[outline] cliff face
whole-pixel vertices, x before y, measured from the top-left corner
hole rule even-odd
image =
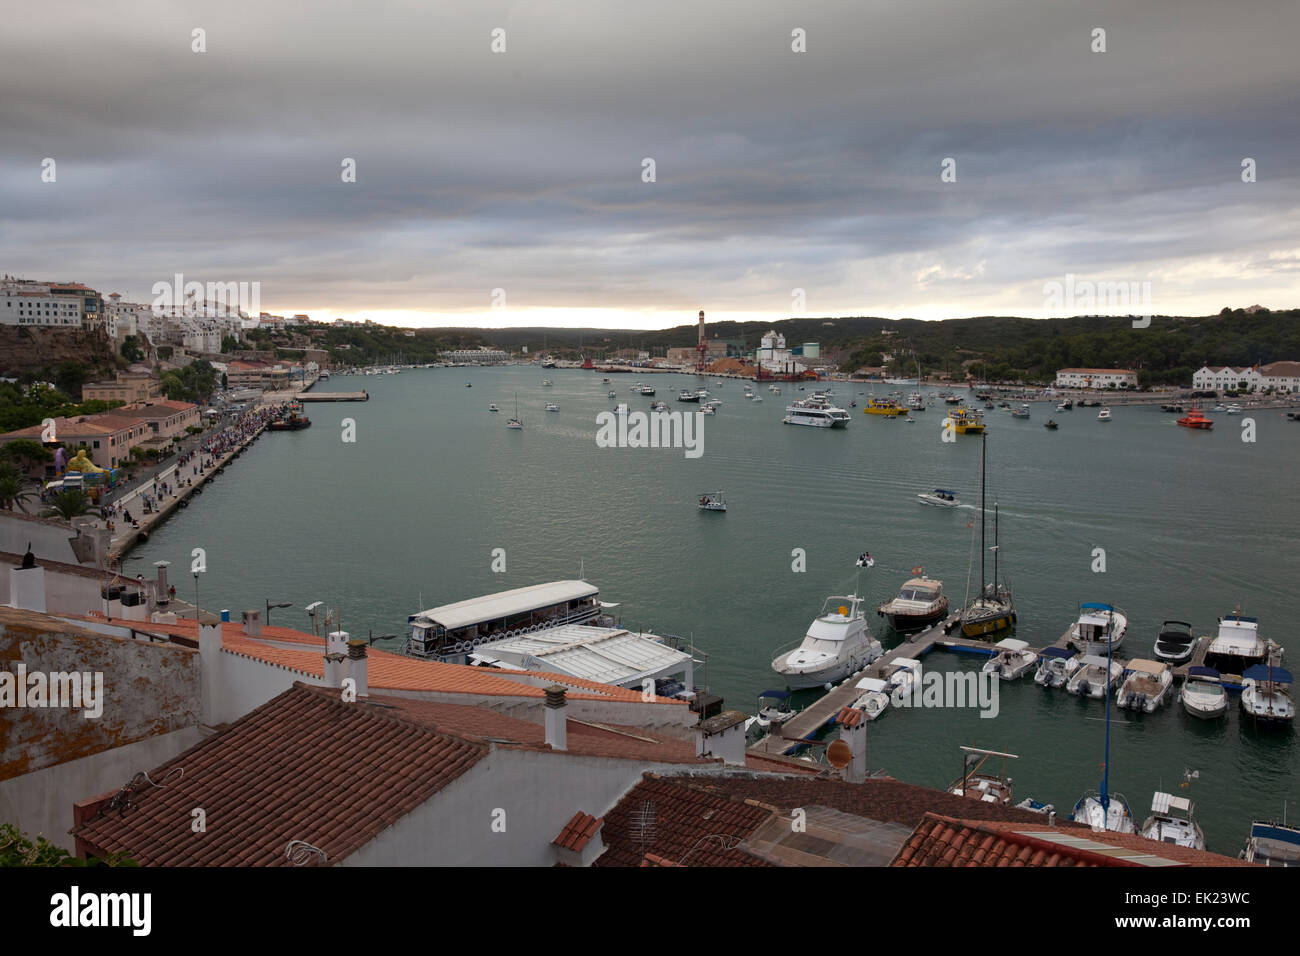
[[[70,329],[36,328],[0,325],[0,375],[10,377],[47,367],[52,368],[65,361],[77,361],[87,368],[88,381],[111,375],[118,364],[110,341],[105,334]]]

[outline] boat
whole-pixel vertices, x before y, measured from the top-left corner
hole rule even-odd
[[[1177,424],[1183,427],[1206,430],[1211,429],[1213,425],[1213,420],[1208,418],[1198,409],[1194,407],[1185,417],[1177,419]]]
[[[1054,420],[1049,419],[1044,426],[1050,430],[1057,430],[1059,426]]]
[[[1030,407],[1026,404],[1022,404],[1019,406],[1012,409],[1011,413],[1013,418],[1027,419],[1030,418]]]
[[[1182,414],[1185,409],[1183,403],[1166,403],[1161,405],[1161,410],[1165,412],[1172,413]],[[1195,410],[1195,406],[1193,406],[1193,410]]]
[[[1151,815],[1142,825],[1139,835],[1158,842],[1167,843],[1198,850],[1205,850],[1204,832],[1193,818],[1193,806],[1190,799],[1156,791],[1153,796]]]
[[[1198,665],[1194,665],[1188,668],[1187,676],[1179,692],[1179,697],[1184,709],[1189,715],[1201,719],[1214,719],[1226,714],[1228,706],[1227,691],[1220,682],[1219,672],[1210,668]]]
[[[491,412],[499,412],[500,410],[498,406],[494,403],[490,403],[487,409]]]
[[[311,425],[310,419],[301,414],[301,406],[293,403],[290,407],[287,415],[267,423],[267,429],[273,431],[292,431],[305,429]]]
[[[943,619],[948,611],[949,602],[942,592],[942,581],[925,577],[922,570],[918,576],[908,579],[893,599],[878,606],[878,614],[887,618],[895,631],[901,632],[920,629]]]
[[[654,386],[648,385],[642,385],[635,390],[647,397],[651,397],[656,394],[656,390]]]
[[[763,691],[758,698],[758,707],[755,724],[763,731],[776,732],[785,722],[794,717],[796,712],[791,709],[790,703],[791,693],[787,691],[774,689]]]
[[[552,380],[547,379],[543,379],[542,383],[541,383],[543,387],[548,387],[553,385]]]
[[[918,659],[900,657],[893,660],[884,675],[892,702],[897,706],[901,706],[904,699],[913,704],[912,696],[921,688],[922,664]]]
[[[908,406],[911,411],[924,411],[926,407],[922,394],[918,392],[910,394],[908,401]]]
[[[1210,643],[1205,656],[1204,664],[1224,674],[1240,676],[1251,666],[1265,662],[1269,648],[1268,643],[1258,633],[1258,619],[1250,617],[1245,617],[1238,612],[1220,617],[1218,634]]]
[[[810,625],[803,640],[793,648],[780,648],[775,652],[771,665],[774,671],[784,677],[791,689],[808,688],[833,684],[858,671],[883,656],[882,644],[871,635],[861,609],[862,598],[856,595],[834,595],[825,599],[821,612]]]
[[[879,399],[872,397],[867,402],[862,410],[864,414],[875,415],[896,416],[903,415],[907,410],[896,402],[889,399]]]
[[[918,494],[917,497],[920,503],[937,507],[954,508],[958,506],[960,502],[955,496],[953,492],[942,489],[935,489],[932,493]]]
[[[951,428],[956,434],[984,434],[985,424],[974,414],[962,408],[957,408],[942,421],[943,428]]]
[[[613,390],[609,390],[607,393],[607,397],[612,398],[617,398],[617,393]]]
[[[1035,683],[1046,688],[1062,688],[1080,666],[1080,657],[1068,649],[1056,646],[1048,646],[1038,653],[1038,665],[1034,679]]]
[[[1056,410],[1059,411],[1068,411],[1073,409],[1073,402],[1067,399],[1058,404]]]
[[[1099,412],[1097,418],[1099,421],[1106,422],[1112,420],[1111,410],[1107,407],[1103,407]]]
[[[700,399],[699,395],[694,392],[687,389],[680,389],[677,400],[681,402],[698,403]]]
[[[472,387],[472,382],[467,381],[464,386],[468,388]]]
[[[1030,649],[1027,642],[1014,638],[1006,638],[994,645],[998,652],[982,667],[982,672],[998,676],[1001,680],[1008,681],[1019,679],[1034,669],[1038,661],[1038,654]]]
[[[726,512],[727,508],[726,503],[721,491],[702,494],[699,498],[697,507],[701,510]]]
[[[809,400],[797,400],[786,408],[786,415],[782,421],[787,424],[831,428],[845,428],[852,418],[844,409],[823,402]],[[755,396],[755,401],[760,400]]]
[[[1222,413],[1227,410],[1226,406],[1220,403],[1210,409],[1210,413]]]
[[[1177,666],[1190,660],[1196,647],[1196,639],[1192,636],[1190,623],[1185,622],[1169,620],[1163,622],[1154,647],[1154,654],[1157,659]]]
[[[652,411],[663,412],[669,410],[669,406],[665,403],[661,401],[657,401],[652,403],[650,407]],[[704,410],[706,414],[711,413],[709,409],[705,408]]]
[[[1241,405],[1233,403],[1227,406],[1226,410],[1226,414],[1231,415],[1243,415],[1243,410]]]
[[[518,405],[517,392],[515,398],[515,414],[506,422],[506,427],[515,430],[519,430],[523,428],[523,424],[518,414]]]
[[[1006,775],[1006,760],[1019,759],[1017,755],[972,747],[960,746],[963,753],[963,775],[950,785],[948,792],[954,795],[987,803],[1010,805],[1013,798],[1012,779]],[[1000,758],[1002,762],[1002,772],[996,774],[981,770],[990,758]]]
[[[1039,813],[1045,816],[1053,816],[1055,813],[1055,808],[1053,804],[1049,804],[1043,803],[1032,798],[1026,798],[1015,805],[1017,809],[1025,810],[1029,812]]]
[[[1128,619],[1125,613],[1108,604],[1098,603],[1081,603],[1079,617],[1064,634],[1064,641],[1085,654],[1105,654],[1108,649],[1116,651],[1122,643],[1127,631]]]
[[[1284,823],[1256,820],[1252,824],[1247,843],[1239,857],[1247,862],[1270,867],[1300,867],[1300,828]]]
[[[707,388],[701,387],[696,389],[696,395],[701,399],[709,397],[709,392]]]
[[[1121,833],[1134,833],[1136,829],[1127,800],[1121,794],[1111,794],[1109,787],[1109,768],[1111,694],[1110,690],[1115,669],[1121,669],[1108,651],[1107,658],[1085,657],[1082,666],[1070,680],[1071,685],[1076,683],[1084,672],[1096,668],[1096,660],[1101,664],[1100,677],[1105,687],[1105,737],[1101,784],[1099,792],[1085,792],[1073,809],[1071,817],[1073,821],[1086,824],[1096,831],[1111,831]]]
[[[873,720],[883,715],[890,703],[889,686],[886,681],[879,678],[866,677],[861,679],[856,683],[855,687],[862,692],[853,702],[852,707],[861,711],[865,714],[868,720]]]
[[[1110,689],[1119,682],[1124,672],[1123,666],[1118,662],[1099,655],[1085,654],[1080,658],[1080,665],[1068,681],[1065,688],[1068,692],[1077,696],[1098,699],[1109,695]]]
[[[1016,616],[1013,597],[1009,587],[999,584],[999,533],[998,510],[995,502],[995,543],[991,550],[994,556],[992,583],[985,583],[986,452],[987,436],[982,439],[981,453],[980,532],[980,591],[978,596],[963,608],[960,619],[960,629],[965,638],[980,639],[1009,630],[1015,626]]]
[[[550,412],[560,412],[560,406],[555,403],[547,403],[545,406],[545,411]]]
[[[1293,681],[1289,671],[1269,664],[1258,664],[1247,668],[1243,675],[1240,705],[1242,713],[1258,725],[1277,727],[1289,727],[1294,723],[1295,705],[1289,689]]]
[[[1166,703],[1173,691],[1173,681],[1172,666],[1168,663],[1144,659],[1133,659],[1128,664],[1128,672],[1118,692],[1117,705],[1121,708],[1137,712],[1152,713]]]

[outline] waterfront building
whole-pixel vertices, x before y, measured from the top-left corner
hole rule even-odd
[[[1261,377],[1261,387],[1265,389],[1272,388],[1277,392],[1294,393],[1300,392],[1300,362],[1288,361],[1279,361],[1262,366],[1259,370]]]
[[[1103,389],[1112,387],[1117,388],[1137,388],[1138,380],[1136,371],[1127,369],[1085,368],[1069,368],[1057,370],[1055,385],[1059,388],[1086,388]]]
[[[48,284],[22,280],[4,280],[0,285],[0,325],[78,329],[83,327],[83,302],[80,296],[63,292],[54,292]]]
[[[199,411],[197,406],[187,403],[158,399],[117,408],[102,413],[72,418],[62,417],[54,419],[54,440],[73,449],[85,446],[94,465],[107,469],[119,467],[129,460],[130,448],[137,445],[145,447],[167,445],[184,432],[186,427],[199,424]],[[46,434],[44,425],[38,425],[0,434],[0,447],[14,440],[23,439],[42,441]],[[32,477],[52,478],[56,476],[54,462],[33,465],[38,473]]]
[[[135,402],[146,402],[161,396],[161,383],[158,378],[147,372],[119,372],[113,381],[85,384],[82,388],[82,401],[102,400],[128,403]]]
[[[496,364],[507,361],[509,357],[505,351],[484,346],[476,349],[464,349],[445,351],[440,354],[441,361],[460,364]]]
[[[1261,377],[1257,367],[1205,366],[1193,374],[1193,390],[1230,390],[1253,391],[1260,387]]]

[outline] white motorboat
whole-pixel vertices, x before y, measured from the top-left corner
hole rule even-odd
[[[560,412],[560,406],[555,403],[547,403],[545,406],[545,411],[552,412]]]
[[[810,401],[797,401],[787,407],[784,423],[788,424],[830,428],[845,428],[852,418],[846,410],[826,403],[817,403]],[[762,400],[755,396],[755,401]]]
[[[1079,617],[1065,634],[1065,641],[1084,654],[1103,655],[1107,653],[1108,647],[1112,653],[1121,646],[1127,631],[1128,619],[1125,613],[1107,604],[1091,602],[1081,604]]]
[[[946,508],[954,508],[959,506],[961,502],[956,498],[953,492],[942,489],[936,489],[930,493],[918,494],[917,498],[921,504]]]
[[[1219,632],[1207,648],[1204,664],[1224,674],[1241,675],[1250,667],[1267,661],[1268,642],[1259,635],[1259,624],[1256,618],[1242,616],[1239,612],[1219,618]]]
[[[1196,640],[1192,635],[1190,623],[1170,620],[1163,622],[1154,649],[1156,659],[1178,666],[1189,661],[1195,651]]]
[[[791,708],[790,703],[791,694],[787,691],[773,689],[762,692],[758,698],[758,712],[756,716],[755,724],[759,729],[769,732],[777,730],[787,721],[796,715]]]
[[[1203,831],[1193,818],[1193,805],[1189,799],[1157,791],[1153,796],[1151,815],[1143,824],[1139,832],[1144,837],[1159,842],[1172,844],[1198,850],[1205,850],[1205,841]]]
[[[553,382],[548,379],[543,379],[542,386],[547,387],[552,386]]]
[[[637,391],[642,395],[648,397],[654,396],[656,393],[655,387],[650,385],[642,385],[637,388]]]
[[[861,678],[854,686],[863,692],[855,700],[851,706],[864,712],[868,720],[873,720],[883,715],[890,703],[889,686],[886,681],[878,678]]]
[[[661,401],[657,401],[652,403],[650,407],[652,411],[661,412],[668,411],[669,407],[667,404]]]
[[[1252,824],[1249,839],[1240,857],[1247,862],[1267,866],[1300,867],[1300,828],[1286,823],[1256,820]]]
[[[617,398],[617,392],[611,389],[607,393],[608,398]]]
[[[1131,811],[1125,798],[1118,794],[1103,794],[1095,792],[1088,792],[1075,805],[1071,818],[1075,822],[1082,823],[1097,831],[1106,830],[1123,834],[1135,833],[1136,829]]]
[[[1221,683],[1219,672],[1207,667],[1197,665],[1189,668],[1186,678],[1179,692],[1179,698],[1185,711],[1192,716],[1201,719],[1214,719],[1226,714],[1228,706],[1227,692]]]
[[[1085,654],[1081,659],[1079,667],[1069,679],[1066,685],[1067,691],[1078,696],[1099,699],[1107,695],[1108,687],[1112,687],[1120,681],[1124,671],[1123,665],[1112,659],[1108,661],[1105,657]]]
[[[490,403],[488,409],[491,412],[499,412],[500,410],[498,406],[494,403]]]
[[[1066,685],[1069,680],[1080,666],[1080,658],[1068,649],[1055,646],[1050,646],[1043,649],[1038,655],[1039,661],[1034,680],[1036,684],[1049,688],[1060,688]]]
[[[1098,421],[1107,422],[1112,420],[1111,410],[1107,407],[1103,407],[1099,412],[1097,417]]]
[[[1006,638],[994,645],[998,652],[982,667],[982,672],[997,675],[1001,680],[1008,681],[1019,679],[1033,670],[1038,661],[1038,654],[1030,649],[1026,641],[1013,638]]]
[[[1124,679],[1117,696],[1117,706],[1139,712],[1152,713],[1167,702],[1173,691],[1173,680],[1172,667],[1168,663],[1142,659],[1134,659],[1128,663],[1128,676]]]
[[[694,403],[698,403],[700,399],[698,394],[687,389],[680,389],[677,400],[681,402]]]
[[[697,388],[695,394],[701,399],[709,397],[709,392],[707,388],[701,387]]]
[[[791,688],[797,689],[833,684],[862,669],[883,655],[883,647],[871,634],[862,611],[862,598],[856,595],[833,595],[825,600],[820,615],[811,623],[803,640],[795,648],[779,648],[772,659],[772,669],[784,677]]]
[[[911,658],[896,658],[891,663],[885,676],[892,702],[897,706],[901,706],[901,702],[907,700],[910,704],[912,695],[919,691],[921,685],[922,665],[919,660]]]
[[[726,503],[721,491],[702,494],[699,498],[697,507],[701,510],[726,512],[727,508]]]
[[[1243,415],[1243,408],[1237,404],[1229,404],[1226,409],[1226,414],[1231,415]]]
[[[1290,672],[1280,667],[1257,663],[1244,672],[1240,702],[1242,713],[1257,724],[1268,726],[1290,726],[1294,722],[1295,705],[1289,691],[1292,679]]]
[[[1226,407],[1223,403],[1218,403],[1209,410],[1212,413],[1221,413],[1226,411]]]
[[[760,403],[763,401],[760,395],[754,394],[751,399],[756,403]]]

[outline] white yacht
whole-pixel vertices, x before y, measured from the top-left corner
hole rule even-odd
[[[487,409],[491,412],[499,412],[500,410],[498,406],[494,403],[490,403]]]
[[[1095,655],[1084,655],[1080,662],[1080,666],[1069,679],[1066,685],[1067,691],[1078,696],[1099,699],[1106,696],[1108,684],[1112,687],[1119,682],[1124,670],[1123,665],[1112,659],[1108,662],[1107,658]]]
[[[997,675],[1001,680],[1008,681],[1015,680],[1029,673],[1035,666],[1038,660],[1038,654],[1030,649],[1026,641],[1013,638],[1006,638],[994,645],[998,652],[982,667],[982,672]]]
[[[552,412],[560,412],[560,406],[555,403],[547,403],[545,406],[545,411]]]
[[[1081,604],[1079,617],[1066,633],[1065,640],[1084,654],[1103,655],[1107,653],[1109,638],[1109,648],[1112,653],[1120,647],[1127,632],[1128,618],[1124,612],[1108,604],[1091,602]]]
[[[1173,692],[1173,678],[1172,667],[1167,663],[1144,659],[1134,659],[1128,663],[1128,674],[1120,688],[1116,702],[1119,707],[1139,712],[1152,713],[1165,704]]]
[[[1055,646],[1050,646],[1043,649],[1038,655],[1039,661],[1034,680],[1036,684],[1049,688],[1061,688],[1065,685],[1081,665],[1079,657],[1067,649]]]
[[[855,700],[851,706],[864,712],[868,720],[874,720],[881,716],[887,709],[890,703],[889,686],[883,679],[866,677],[859,680],[855,686],[862,692]]]
[[[820,614],[811,624],[801,643],[791,649],[788,645],[777,650],[772,661],[773,670],[784,677],[791,688],[798,689],[833,684],[862,669],[883,655],[883,647],[871,634],[862,611],[862,598],[856,595],[834,595],[825,600]]]
[[[784,423],[789,424],[831,428],[845,428],[852,418],[846,410],[823,402],[797,401],[787,407]]]
[[[1226,409],[1226,414],[1231,415],[1243,415],[1243,408],[1238,404],[1229,404]]]
[[[1251,666],[1265,662],[1268,652],[1268,643],[1259,634],[1259,626],[1257,618],[1241,616],[1240,612],[1220,617],[1218,634],[1207,648],[1204,664],[1224,674],[1241,675]]]
[[[1242,689],[1240,703],[1243,714],[1257,724],[1268,726],[1291,726],[1295,716],[1295,705],[1289,693],[1292,677],[1289,671],[1279,667],[1257,663],[1243,673]]]
[[[1107,422],[1112,420],[1111,410],[1107,407],[1103,407],[1099,412],[1097,417],[1098,421]]]
[[[1105,830],[1126,834],[1136,833],[1136,829],[1131,811],[1125,798],[1118,794],[1110,794],[1104,799],[1100,793],[1090,792],[1084,795],[1075,806],[1071,818],[1074,822],[1083,823],[1098,831]]]
[[[1155,841],[1201,850],[1206,849],[1203,831],[1193,818],[1193,805],[1189,799],[1157,791],[1153,796],[1151,815],[1143,824],[1139,832],[1142,836]]]
[[[1179,697],[1185,711],[1192,716],[1201,719],[1214,719],[1226,714],[1228,706],[1227,692],[1221,683],[1219,673],[1211,668],[1197,665],[1189,667],[1186,678],[1180,690]]]
[[[943,489],[936,489],[930,493],[917,494],[917,498],[921,504],[946,508],[956,508],[961,504],[953,492]]]

